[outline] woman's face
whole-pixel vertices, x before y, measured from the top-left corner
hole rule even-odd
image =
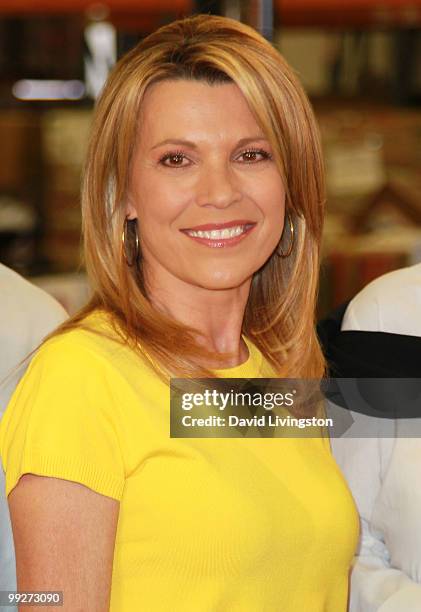
[[[153,85],[147,90],[142,108],[138,137],[131,173],[127,213],[130,218],[137,218],[144,272],[149,287],[163,288],[192,286],[214,290],[235,288],[249,284],[253,275],[268,259],[280,240],[284,222],[285,194],[281,177],[272,158],[272,150],[252,114],[238,86],[231,83],[210,86],[204,82],[185,80],[167,80]]]

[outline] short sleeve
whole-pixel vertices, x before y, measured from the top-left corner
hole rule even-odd
[[[71,331],[48,341],[37,353],[14,393],[3,417],[0,427],[0,452],[6,476],[6,496],[14,488],[23,474],[27,473],[64,479],[80,483],[101,494],[120,500],[123,492],[125,476],[118,402],[120,380],[105,358],[79,341],[72,339]]]

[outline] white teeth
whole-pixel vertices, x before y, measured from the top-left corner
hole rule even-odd
[[[185,230],[190,236],[195,237],[205,238],[213,240],[218,240],[232,238],[241,234],[245,231],[245,226],[239,226],[231,228],[226,228],[222,230],[203,231]]]

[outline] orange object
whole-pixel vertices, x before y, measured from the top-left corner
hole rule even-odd
[[[0,0],[0,14],[20,15],[25,14],[56,13],[54,14],[67,13],[79,13],[93,7],[101,5],[109,8],[111,13],[123,13],[127,12],[136,13],[156,13],[169,12],[170,14],[192,10],[192,0],[108,0],[101,2],[86,0]]]
[[[278,8],[288,10],[294,9],[301,10],[325,10],[329,9],[341,12],[353,9],[359,10],[388,9],[396,9],[404,7],[416,6],[421,7],[421,0],[341,0],[339,3],[338,0],[276,0],[275,4]]]

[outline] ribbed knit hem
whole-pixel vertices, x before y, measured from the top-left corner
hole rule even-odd
[[[18,482],[21,476],[27,473],[31,473],[37,475],[58,478],[75,482],[86,486],[96,492],[120,501],[122,497],[124,486],[124,480],[112,475],[105,473],[94,465],[85,463],[78,458],[50,456],[41,456],[35,453],[25,453],[20,465],[13,469],[6,470],[6,497],[11,492]]]

